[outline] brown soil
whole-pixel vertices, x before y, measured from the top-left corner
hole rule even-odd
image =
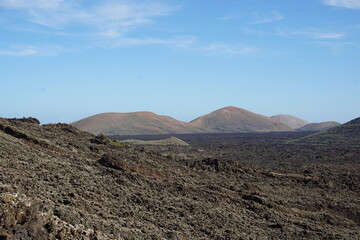
[[[360,235],[360,173],[360,150],[346,147],[302,146],[283,142],[305,135],[301,133],[263,134],[191,135],[177,136],[193,147],[171,146],[151,146],[135,147],[117,144],[102,136],[96,137],[65,124],[38,125],[37,121],[0,119],[0,239],[358,239]]]

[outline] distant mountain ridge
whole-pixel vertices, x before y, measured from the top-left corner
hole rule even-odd
[[[271,116],[271,118],[284,124],[288,126],[293,129],[301,128],[302,127],[310,123],[300,118],[290,115],[281,114],[279,115]]]
[[[296,143],[322,145],[330,144],[333,145],[352,145],[356,147],[360,147],[360,118],[356,118],[344,124],[336,126],[324,131],[308,136],[295,140],[291,141],[292,143]]]
[[[225,133],[248,132],[275,132],[292,131],[294,130],[284,124],[265,116],[251,112],[247,110],[235,107],[225,107],[206,115],[200,117],[188,123],[177,120],[168,116],[164,116],[149,112],[117,113],[107,113],[97,114],[72,123],[72,125],[82,130],[95,134],[102,133],[109,136],[114,135],[144,135],[167,134],[203,133]]]
[[[331,128],[341,125],[340,123],[332,121],[326,121],[328,122],[314,123],[310,123],[302,127],[295,129],[298,131],[325,131]]]

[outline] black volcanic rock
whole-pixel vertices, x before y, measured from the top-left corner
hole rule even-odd
[[[345,125],[351,125],[360,124],[360,117],[355,119],[354,119],[344,124]]]
[[[149,148],[137,148],[121,144],[115,141],[109,142],[102,136],[97,137],[66,124],[52,124],[40,125],[25,121],[0,119],[0,239],[152,239],[309,239],[325,238],[336,236],[341,239],[352,239],[360,234],[358,212],[360,212],[358,186],[360,179],[357,174],[332,177],[330,182],[322,170],[313,175],[308,171],[295,174],[285,172],[283,163],[280,173],[245,166],[238,161],[247,158],[248,154],[271,153],[266,160],[287,158],[289,152],[288,147],[276,141],[279,151],[274,154],[268,140],[277,138],[280,132],[254,146],[237,138],[231,143],[219,139],[208,146],[208,150],[178,146],[153,146]],[[222,149],[214,158],[212,149]],[[206,140],[200,144],[208,144]]]
[[[40,121],[38,119],[30,117],[26,118],[24,117],[22,118],[15,118],[9,119],[9,121],[14,122],[20,122],[31,123],[39,125],[40,123]]]
[[[92,143],[99,144],[108,144],[106,143],[110,142],[110,138],[109,140],[105,135],[101,134],[98,135],[92,139],[91,140]]]

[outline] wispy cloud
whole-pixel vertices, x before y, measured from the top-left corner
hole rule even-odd
[[[334,41],[321,40],[317,41],[314,41],[313,44],[323,47],[326,47],[330,49],[332,55],[339,55],[343,53],[342,49],[347,46],[351,46],[352,48],[356,48],[360,47],[356,43],[347,41]]]
[[[230,15],[226,15],[222,17],[218,18],[218,20],[225,21],[233,20],[242,18],[242,15],[238,14],[228,14]]]
[[[360,29],[360,24],[356,24],[358,25],[353,25],[347,27],[350,29]]]
[[[321,31],[314,29],[310,29],[308,30],[302,30],[290,32],[291,35],[295,35],[300,36],[307,38],[314,39],[323,39],[334,40],[343,38],[347,35],[341,33],[329,32],[325,31]],[[284,34],[284,32],[281,33]]]
[[[55,56],[61,53],[65,53],[76,52],[80,50],[77,48],[72,48],[68,47],[68,48],[62,46],[54,45],[32,46],[34,45],[14,45],[16,46],[12,46],[7,49],[0,49],[0,56]]]
[[[360,0],[324,0],[323,2],[327,5],[339,7],[341,7],[353,9],[360,9]]]
[[[91,7],[85,8],[78,2],[67,0],[35,0],[31,1],[25,0],[0,0],[0,7],[15,11],[22,11],[25,15],[26,21],[52,29],[64,29],[68,26],[73,26],[80,27],[84,29],[96,32],[100,35],[106,37],[117,37],[138,26],[151,22],[156,17],[165,16],[179,9],[179,6],[167,5],[152,1],[118,1],[112,0],[102,1],[97,5]]]
[[[252,24],[261,24],[274,22],[282,20],[285,18],[283,15],[276,11],[266,14],[262,14],[258,13],[257,12],[253,13],[254,18],[255,18]]]
[[[153,22],[159,17],[166,16],[178,11],[181,7],[177,5],[164,4],[165,1],[159,0],[116,0],[94,1],[86,6],[81,5],[82,1],[64,0],[0,0],[0,9],[9,11],[8,16],[13,16],[15,22],[26,21],[14,31],[25,31],[33,33],[67,37],[82,38],[82,42],[86,42],[83,47],[63,46],[51,45],[51,43],[44,43],[44,46],[17,46],[2,50],[0,50],[0,55],[13,56],[29,56],[33,55],[40,56],[56,55],[60,53],[69,52],[80,51],[89,47],[116,48],[120,48],[129,46],[150,45],[156,45],[181,51],[215,55],[241,55],[250,54],[259,51],[257,48],[240,44],[213,43],[209,42],[201,42],[194,36],[154,37],[147,36],[129,37],[130,33],[134,32],[140,27]],[[242,17],[238,15],[227,15],[220,20],[229,20]],[[262,21],[271,21],[268,19],[262,19]]]
[[[269,35],[263,31],[257,29],[249,28],[245,28],[243,29],[244,33],[251,35],[260,36],[264,36]]]
[[[167,47],[182,49],[189,48],[194,44],[196,43],[197,39],[196,37],[190,36],[184,36],[165,39],[167,38],[162,39],[158,38],[124,38],[118,39],[114,45],[111,46],[114,47],[123,47],[127,46],[146,45],[158,45],[169,46]]]
[[[233,44],[217,43],[214,43],[198,48],[195,50],[210,54],[223,55],[242,55],[254,53],[260,51],[260,49],[254,47],[248,46],[246,46],[242,44]]]
[[[323,40],[325,41],[319,40],[321,41],[315,41],[314,43],[321,46],[327,46],[340,48],[341,47],[347,46],[351,45],[353,46],[357,45],[352,42],[341,41],[339,42],[329,41]]]
[[[280,13],[276,11],[272,11],[272,12],[265,13],[261,13],[255,12],[249,17],[252,18],[251,24],[261,24],[274,22],[279,21],[285,19],[285,17]],[[235,20],[236,19],[244,18],[244,15],[238,14],[230,14],[222,17],[218,18],[218,20],[223,21]]]
[[[0,56],[27,56],[36,55],[38,53],[35,49],[29,48],[25,48],[23,49],[19,49],[1,50],[0,48]]]
[[[216,55],[225,55],[230,56],[251,54],[260,51],[260,49],[242,44],[211,43],[200,43],[196,37],[192,36],[184,36],[182,37],[176,37],[167,39],[151,38],[138,39],[136,38],[124,38],[119,40],[113,47],[120,47],[142,45],[159,45],[182,51],[197,53]]]
[[[246,28],[245,27],[244,32],[248,34],[260,36],[268,36],[289,37],[297,37],[309,39],[328,40],[333,40],[342,39],[346,37],[346,34],[342,33],[335,32],[323,30],[318,29],[314,28],[295,30],[290,30],[278,29],[280,28],[270,31],[266,31],[255,29],[250,28]]]
[[[34,8],[43,9],[47,9],[56,8],[60,6],[64,1],[65,0],[34,0],[30,1],[26,0],[1,0],[0,2],[0,6],[2,6],[14,8],[31,8],[36,9]]]

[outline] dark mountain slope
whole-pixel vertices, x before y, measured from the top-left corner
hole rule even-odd
[[[342,125],[331,128],[326,131],[321,132],[293,141],[298,143],[315,144],[329,145],[327,144],[335,145],[347,145],[360,146],[360,117],[350,121]]]

